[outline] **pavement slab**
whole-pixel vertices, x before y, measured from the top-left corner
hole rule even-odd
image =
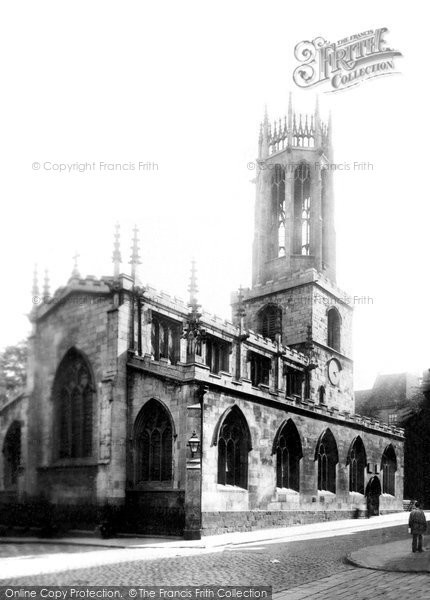
[[[356,566],[363,568],[397,572],[426,573],[430,573],[430,547],[424,546],[424,551],[421,553],[417,552],[413,553],[411,549],[411,539],[407,539],[363,548],[348,555],[348,560]]]

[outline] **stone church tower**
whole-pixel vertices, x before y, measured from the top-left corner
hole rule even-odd
[[[334,203],[331,166],[333,162],[331,139],[331,121],[327,125],[320,120],[318,101],[313,116],[298,115],[293,112],[290,95],[288,115],[271,126],[266,113],[260,130],[258,168],[256,183],[255,224],[253,250],[253,271],[252,288],[244,292],[246,327],[305,353],[312,353],[311,365],[303,382],[290,373],[290,384],[298,394],[303,384],[306,396],[316,402],[354,413],[351,348],[352,308],[346,294],[336,287],[336,240],[334,222]]]

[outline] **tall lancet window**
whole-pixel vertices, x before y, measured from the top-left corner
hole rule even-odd
[[[57,443],[56,452],[57,458],[62,459],[88,458],[92,456],[93,450],[92,438],[93,434],[93,422],[95,390],[90,366],[82,354],[72,347],[63,358],[57,370],[54,382],[53,393],[53,398],[55,405],[55,439]]]
[[[311,223],[310,170],[309,165],[302,163],[295,169],[294,188],[294,254],[310,255],[310,221]]]
[[[384,451],[382,458],[381,465],[381,469],[383,477],[383,493],[395,496],[395,475],[397,468],[397,462],[395,452],[393,446],[390,444]]]
[[[321,205],[322,227],[322,258],[323,266],[326,265],[329,258],[328,255],[328,238],[327,240],[328,232],[328,209],[327,186],[327,169],[323,169],[321,172]]]
[[[272,179],[272,194],[273,220],[272,224],[275,231],[273,237],[273,257],[284,257],[286,253],[285,244],[285,169],[281,165],[277,164],[273,172]]]

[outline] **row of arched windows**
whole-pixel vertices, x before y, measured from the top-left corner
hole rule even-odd
[[[157,400],[149,400],[137,417],[134,431],[135,483],[154,481],[165,481],[172,478],[172,425],[167,410]],[[235,406],[229,410],[216,429],[212,442],[218,446],[218,473],[217,480],[219,484],[248,488],[248,453],[252,448],[250,430],[242,412]],[[273,443],[272,454],[276,456],[276,487],[300,491],[300,462],[303,456],[301,438],[295,425],[290,418],[279,430]],[[316,445],[314,460],[317,462],[318,482],[318,490],[336,493],[336,472],[339,459],[336,441],[330,429],[326,429],[321,435]],[[351,444],[346,463],[349,467],[349,491],[365,494],[365,472],[367,464],[366,451],[361,437],[357,436]],[[383,453],[381,464],[383,476],[383,493],[395,495],[395,474],[397,463],[394,448],[390,444]]]

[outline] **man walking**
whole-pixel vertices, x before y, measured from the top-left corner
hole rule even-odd
[[[423,535],[427,529],[426,517],[421,507],[421,502],[417,501],[414,508],[410,514],[409,520],[409,524],[410,532],[412,535],[412,552],[423,552]]]

